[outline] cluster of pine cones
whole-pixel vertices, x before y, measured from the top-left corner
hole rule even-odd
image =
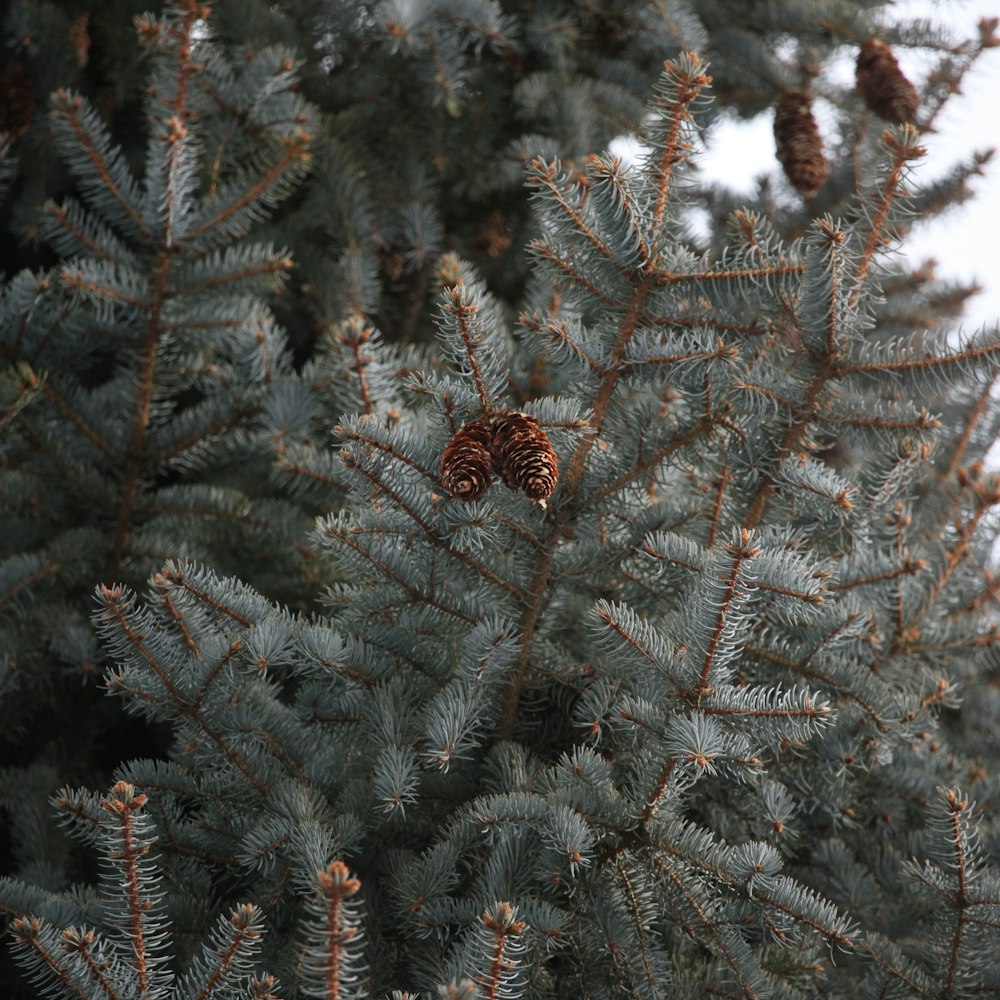
[[[495,474],[512,490],[522,490],[528,498],[543,505],[554,490],[558,476],[557,459],[547,436],[537,419],[519,411],[499,410],[465,423],[449,440],[441,460],[440,475],[444,487],[456,498],[470,502],[481,498],[491,486]],[[804,89],[786,90],[777,103],[774,122],[777,156],[793,186],[806,197],[812,197],[826,181],[829,167],[812,109],[812,99]],[[856,67],[858,90],[870,110],[891,124],[913,123],[920,103],[914,86],[903,74],[889,46],[871,38],[862,45]]]
[[[829,166],[812,108],[812,99],[804,89],[794,89],[783,92],[775,108],[774,129],[778,158],[791,184],[805,197],[812,197],[824,184],[828,176]],[[892,124],[913,123],[919,106],[919,98],[915,88],[902,72],[895,56],[889,46],[877,39],[871,38],[862,45],[857,59],[856,76],[858,91],[868,108],[885,121]]]
[[[452,437],[444,451],[441,463],[441,479],[446,489],[456,498],[471,501],[481,498],[492,483],[495,472],[511,490],[522,490],[528,498],[543,505],[554,489],[558,477],[557,460],[548,438],[537,419],[519,411],[501,410],[465,423]]]

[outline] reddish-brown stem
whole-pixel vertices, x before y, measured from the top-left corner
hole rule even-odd
[[[319,874],[320,886],[326,897],[326,911],[325,960],[323,966],[326,1000],[340,1000],[342,989],[341,967],[343,962],[343,946],[357,937],[357,929],[345,925],[344,912],[345,901],[355,895],[360,890],[360,880],[350,877],[346,865],[339,861],[333,861]]]
[[[623,867],[619,864],[616,869],[625,889],[640,951],[642,956],[643,970],[652,995],[656,995],[658,991],[658,980],[653,968],[647,943],[647,932],[633,885]]]
[[[480,399],[483,410],[487,412],[493,410],[492,402],[483,377],[477,354],[477,345],[469,322],[478,310],[476,306],[472,306],[462,301],[462,285],[456,285],[451,291],[451,301],[445,307],[446,311],[452,314],[455,318],[457,331],[462,339],[469,365],[470,374]]]
[[[880,733],[886,734],[890,732],[890,727],[875,709],[856,692],[830,674],[809,665],[808,661],[795,661],[782,656],[770,650],[748,644],[744,646],[744,653],[759,658],[788,671],[817,681],[846,698],[855,702],[870,718]]]
[[[116,262],[104,247],[92,239],[81,229],[73,223],[64,207],[52,203],[45,206],[45,211],[83,247],[93,256],[109,261]]]
[[[533,175],[529,177],[529,184],[545,186],[573,227],[579,233],[607,260],[614,261],[614,255],[604,242],[587,222],[579,210],[572,206],[567,200],[558,179],[558,171],[556,163],[547,163],[535,158],[531,163],[541,176]]]
[[[51,559],[29,575],[17,581],[0,593],[0,608],[19,594],[27,590],[37,583],[49,577],[55,576],[62,568],[62,563],[57,560]]]
[[[152,403],[157,385],[156,375],[161,333],[161,317],[168,295],[168,278],[173,240],[171,229],[172,205],[167,203],[163,211],[163,231],[160,235],[160,248],[152,268],[151,298],[142,349],[142,358],[137,376],[138,388],[128,451],[126,455],[110,569],[111,576],[120,575],[124,561],[144,475],[147,471],[148,456],[144,455]],[[191,58],[191,38],[198,16],[198,6],[191,0],[186,0],[180,35],[176,95],[172,103],[174,114],[167,134],[161,138],[171,146],[171,156],[179,155],[181,137],[185,130],[184,121],[188,114],[185,105],[188,78],[194,70]],[[167,198],[171,199],[176,195],[167,183]],[[169,165],[166,169],[168,176],[171,172]]]
[[[479,987],[485,987],[484,1000],[496,1000],[505,995],[500,992],[504,984],[503,973],[509,970],[510,962],[505,956],[508,938],[522,933],[527,925],[522,921],[513,921],[513,909],[506,903],[500,903],[500,919],[495,919],[485,912],[481,918],[484,924],[494,933],[494,950],[487,979],[478,983]]]
[[[992,396],[992,390],[1000,375],[995,373],[986,382],[975,403],[969,410],[960,435],[957,441],[951,446],[951,457],[947,468],[943,474],[945,478],[953,477],[962,463],[970,440],[977,425],[989,410]]]
[[[253,622],[230,607],[215,598],[210,594],[191,583],[182,569],[173,569],[165,567],[153,577],[153,584],[159,588],[163,588],[168,584],[182,589],[193,596],[202,603],[210,607],[215,611],[225,615],[245,627],[249,628]]]
[[[237,271],[232,271],[183,286],[179,291],[182,295],[201,292],[251,278],[272,274],[280,274],[288,271],[293,265],[290,258],[279,257],[270,259],[256,265],[246,267]]]
[[[553,247],[536,241],[531,244],[531,249],[535,257],[547,261],[575,285],[584,288],[597,299],[613,307],[620,307],[619,303],[600,289],[592,280],[576,268],[574,264],[558,256]]]
[[[878,248],[883,244],[885,227],[891,207],[899,192],[906,162],[924,155],[924,150],[905,141],[898,144],[892,139],[894,154],[893,162],[883,185],[880,201],[864,244],[853,287],[847,303],[850,308],[856,306],[864,289],[866,277]],[[908,126],[907,130],[915,137],[915,130]],[[891,133],[885,132],[883,138],[887,140]]]
[[[729,464],[724,464],[717,481],[714,500],[709,516],[709,525],[706,540],[706,547],[711,549],[715,542],[722,510],[725,491],[729,477]]]
[[[123,867],[122,878],[128,903],[129,925],[126,931],[130,939],[135,962],[136,984],[140,996],[147,996],[149,988],[149,959],[146,953],[146,915],[152,902],[143,896],[139,876],[139,859],[148,852],[148,845],[136,845],[133,828],[133,812],[146,803],[146,795],[136,795],[126,802],[119,798],[102,800],[102,807],[114,816],[118,824],[120,848],[111,857],[121,862]],[[117,788],[125,783],[119,782]]]
[[[640,828],[645,828],[655,813],[668,787],[671,776],[676,765],[676,759],[671,756],[666,759],[662,767],[655,784],[649,795],[647,796],[639,822]]]
[[[674,166],[683,161],[685,155],[680,138],[682,126],[691,118],[690,107],[705,86],[711,84],[711,78],[703,74],[698,74],[680,80],[675,98],[671,106],[664,112],[670,119],[670,123],[659,162],[657,198],[653,210],[653,218],[656,223],[661,223],[668,203]],[[668,61],[664,68],[677,68]]]
[[[952,993],[955,978],[959,971],[959,965],[961,946],[964,934],[968,904],[967,864],[964,849],[964,836],[961,824],[962,814],[969,804],[960,798],[952,791],[947,791],[947,802],[950,810],[951,830],[950,840],[954,847],[955,856],[953,864],[958,880],[958,888],[955,901],[958,910],[956,924],[952,939],[950,958],[944,991],[946,996]]]
[[[708,433],[714,428],[716,421],[704,417],[686,431],[678,435],[667,444],[653,452],[641,462],[609,483],[605,484],[593,494],[592,501],[598,502],[614,494],[658,465],[675,452],[690,445],[700,437]]]
[[[80,940],[74,932],[67,930],[64,934],[64,947],[71,948],[80,956],[103,991],[104,1000],[120,1000],[121,994],[115,989],[114,984],[106,977],[107,965],[106,960],[98,961],[89,947],[93,939],[92,932],[84,934],[84,939]]]
[[[549,532],[536,559],[535,569],[527,597],[528,603],[520,619],[519,628],[521,639],[521,650],[497,726],[500,739],[509,739],[512,734],[520,697],[526,678],[530,655],[531,642],[540,619],[550,572],[560,534],[554,530]]]
[[[216,963],[212,975],[208,977],[203,987],[196,996],[194,1000],[209,1000],[215,992],[216,988],[226,977],[229,970],[238,956],[240,949],[246,939],[252,939],[259,936],[259,932],[250,927],[243,924],[240,917],[247,918],[252,907],[244,904],[231,918],[231,922],[237,932],[233,937],[224,951],[216,954]]]

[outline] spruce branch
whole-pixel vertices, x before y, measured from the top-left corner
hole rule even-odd
[[[760,547],[751,547],[752,532],[744,528],[740,530],[738,542],[724,544],[724,549],[732,556],[727,577],[722,578],[723,588],[715,605],[716,609],[714,623],[704,647],[704,657],[698,671],[696,683],[687,692],[696,703],[713,687],[712,678],[717,669],[717,657],[731,643],[730,634],[733,627],[732,620],[735,616],[735,602],[740,594],[744,563],[752,559],[760,553]],[[705,581],[712,585],[715,581]]]
[[[104,260],[113,265],[122,266],[121,254],[111,252],[107,246],[114,241],[110,231],[103,231],[93,235],[85,230],[86,217],[73,202],[58,204],[49,201],[43,209],[55,223],[70,239],[72,245],[83,250],[92,257]]]
[[[283,139],[281,146],[281,154],[275,162],[266,168],[257,181],[244,188],[236,188],[220,192],[208,207],[201,220],[185,233],[185,242],[190,243],[212,234],[214,230],[222,230],[227,223],[231,225],[252,211],[256,205],[279,200],[289,184],[307,168],[311,160],[310,145],[310,135],[303,130],[297,137]]]
[[[522,603],[528,602],[525,593],[513,583],[501,577],[487,566],[441,536],[434,525],[420,514],[397,489],[390,485],[389,479],[380,476],[369,468],[349,450],[341,449],[341,460],[347,468],[358,473],[378,491],[391,498],[395,505],[401,510],[420,528],[431,545],[440,549],[478,574],[485,580],[501,588]]]
[[[681,277],[662,273],[655,262],[639,271],[622,272],[631,289],[629,300],[620,310],[616,335],[608,353],[608,359],[594,393],[589,430],[580,439],[563,478],[565,503],[570,510],[577,501],[575,496],[585,471],[588,456],[599,438],[603,424],[622,375],[631,342],[645,315],[649,298],[656,287]],[[689,145],[686,138],[691,118],[690,108],[708,82],[696,56],[688,54],[677,63],[666,62],[654,109],[666,127],[653,177],[656,193],[656,202],[651,221],[654,243],[666,221],[665,213],[674,168],[686,158]],[[579,206],[571,203],[564,191],[566,180],[559,177],[557,166],[536,163],[532,176],[536,184],[542,186],[572,227],[605,259],[611,258],[603,241],[592,229]],[[540,619],[541,607],[533,602],[524,610],[521,621],[522,654],[506,699],[499,727],[501,738],[508,738],[511,733],[531,654],[535,631]],[[563,528],[561,518],[553,520],[545,543],[537,556],[530,592],[540,600],[547,588],[550,568]]]
[[[477,356],[477,342],[480,338],[474,336],[470,321],[478,310],[476,304],[462,302],[461,286],[455,286],[451,292],[450,302],[446,302],[443,308],[453,315],[457,331],[464,345],[470,374],[484,412],[489,412],[493,407],[490,393],[485,385],[481,366]]]
[[[105,435],[87,419],[59,388],[52,384],[51,378],[41,381],[41,388],[47,397],[52,400],[59,409],[81,434],[85,438],[106,455],[116,455],[117,451],[107,439]]]
[[[149,227],[140,208],[137,186],[126,170],[120,152],[111,146],[107,135],[81,97],[61,88],[52,95],[53,114],[57,123],[64,123],[74,138],[74,146],[82,155],[84,161],[74,165],[82,175],[86,191],[93,197],[112,201],[117,209],[116,215],[119,220],[129,223],[128,229],[149,236]]]
[[[35,427],[30,419],[24,418],[21,422],[21,428],[31,444],[58,472],[64,481],[72,485],[74,491],[107,516],[113,517],[115,513],[114,499],[99,489],[89,476],[85,477],[78,466],[71,465],[69,460],[54,448],[49,438],[40,430]]]
[[[500,902],[483,912],[481,920],[484,929],[482,949],[484,961],[473,978],[486,1000],[512,1000],[518,995],[519,961],[523,946],[519,940],[527,926],[525,921],[516,920],[516,910],[505,902]]]
[[[337,341],[349,352],[352,362],[349,367],[357,387],[362,414],[369,415],[375,412],[376,404],[372,394],[371,382],[368,372],[368,366],[376,359],[372,349],[376,344],[374,328],[364,323],[359,313],[348,319],[337,333]]]
[[[412,448],[408,447],[405,438],[401,443],[396,435],[387,435],[381,422],[365,414],[369,418],[354,419],[347,423],[337,424],[332,432],[347,441],[356,442],[370,449],[376,450],[396,461],[408,466],[434,485],[440,485],[435,472],[412,457]]]
[[[12,923],[12,931],[16,947],[26,962],[39,963],[32,971],[32,978],[40,984],[52,978],[63,987],[69,995],[84,1000],[95,1000],[90,990],[76,981],[62,955],[62,942],[54,941],[55,935],[36,918],[17,917]],[[116,994],[110,993],[107,1000],[122,1000]],[[98,980],[99,988],[103,988],[103,976]]]
[[[811,890],[797,885],[786,876],[774,876],[769,884],[758,882],[751,884],[733,870],[733,850],[718,843],[693,827],[684,828],[676,839],[666,838],[655,827],[646,834],[648,848],[660,855],[659,862],[669,864],[668,858],[691,866],[735,892],[789,917],[797,924],[809,928],[844,950],[853,951],[857,946],[857,931],[853,923]]]
[[[153,902],[143,890],[140,874],[140,865],[150,849],[147,843],[137,842],[134,829],[134,814],[145,806],[147,798],[125,782],[119,782],[113,787],[111,797],[102,800],[101,807],[112,816],[118,830],[118,849],[108,853],[112,862],[120,862],[128,909],[128,922],[125,931],[131,942],[138,989],[141,994],[147,994],[156,959],[150,950],[151,942],[147,941],[148,919],[147,912],[153,908]]]
[[[605,365],[593,357],[579,341],[579,332],[571,327],[569,322],[563,318],[547,320],[537,314],[528,315],[522,314],[519,318],[519,323],[525,331],[544,338],[559,351],[563,351],[583,361],[594,375],[600,376],[604,374]]]
[[[152,268],[152,304],[146,324],[141,362],[137,374],[137,390],[126,462],[123,472],[118,508],[118,517],[112,546],[109,573],[112,577],[120,575],[133,524],[134,510],[138,502],[140,489],[145,471],[143,457],[145,439],[149,426],[150,411],[157,384],[156,375],[161,333],[160,319],[167,293],[167,283],[171,254],[164,247],[157,255]]]
[[[979,394],[974,403],[969,409],[963,422],[960,434],[950,449],[950,459],[944,475],[950,477],[956,474],[959,467],[965,460],[968,448],[974,432],[990,411],[990,407],[994,387],[1000,379],[1000,370],[986,379]]]
[[[94,953],[95,934],[92,929],[67,928],[63,933],[63,947],[67,953],[78,955],[92,977],[95,984],[109,1000],[123,1000],[122,994],[117,990],[106,974],[109,962],[99,953]]]
[[[146,642],[146,636],[137,630],[131,619],[134,611],[131,596],[120,586],[100,586],[97,592],[104,608],[99,617],[99,627],[107,628],[114,621],[132,650],[148,665],[164,689],[170,702],[179,715],[193,723],[216,747],[230,764],[242,774],[259,795],[266,795],[268,786],[243,755],[212,726],[206,716],[175,683],[167,666],[161,662]],[[122,677],[112,674],[108,682],[110,690],[123,687]],[[143,692],[139,697],[140,701],[154,701],[149,693]]]
[[[693,445],[700,439],[710,437],[717,425],[722,423],[722,418],[714,414],[710,416],[704,416],[686,431],[679,432],[672,440],[646,455],[639,463],[610,482],[600,487],[592,496],[593,503],[598,503],[620,492],[638,479],[660,467],[676,453]]]
[[[360,907],[356,897],[361,887],[361,881],[351,874],[343,862],[334,859],[316,873],[315,895],[309,906],[311,919],[303,955],[303,977],[306,995],[324,1000],[352,1000],[366,996],[362,951],[363,934],[360,921]]]
[[[356,555],[365,563],[369,564],[375,571],[375,578],[392,582],[408,595],[411,602],[417,606],[425,604],[459,620],[474,624],[478,622],[477,618],[462,610],[443,603],[431,593],[420,589],[407,579],[385,559],[378,557],[357,535],[357,531],[350,525],[329,518],[319,523],[318,532],[321,539],[334,541]]]
[[[576,178],[566,172],[558,162],[546,162],[537,158],[532,160],[527,178],[527,184],[545,193],[560,213],[571,231],[581,236],[601,257],[619,267],[614,255],[585,214],[587,189],[578,183]]]
[[[655,286],[667,286],[689,282],[695,282],[710,286],[714,283],[724,283],[776,276],[786,276],[799,274],[804,270],[804,265],[791,263],[756,267],[733,269],[729,268],[711,271],[677,272],[661,269],[653,272]]]
[[[652,211],[653,228],[661,226],[665,219],[675,168],[686,160],[690,149],[687,133],[692,129],[694,120],[692,108],[704,89],[711,83],[711,78],[704,72],[705,66],[694,52],[686,52],[676,61],[666,60],[663,65],[663,72],[657,85],[653,106],[654,113],[666,123],[666,131],[659,143],[656,176],[656,197]]]
[[[533,255],[539,260],[552,265],[555,270],[567,279],[572,286],[584,289],[597,300],[603,302],[612,307],[620,307],[621,303],[603,290],[572,261],[560,256],[554,247],[540,241],[535,241],[530,244]]]
[[[169,596],[171,589],[185,593],[222,616],[245,627],[252,626],[252,620],[244,613],[230,603],[223,601],[193,580],[182,564],[167,563],[152,578],[152,585],[163,601],[170,601],[168,612],[176,624],[182,627],[182,634],[186,643],[193,651],[197,651],[183,621],[183,616],[174,608]]]
[[[804,678],[819,684],[857,704],[871,720],[880,733],[887,734],[892,731],[891,723],[865,695],[835,675],[832,671],[814,663],[817,649],[798,660],[796,660],[751,642],[744,645],[744,652]]]
[[[882,135],[882,142],[891,157],[887,171],[876,201],[848,300],[848,307],[852,308],[857,305],[867,284],[867,276],[876,254],[888,241],[886,230],[891,210],[896,201],[902,193],[910,162],[923,157],[927,150],[919,144],[919,132],[911,125],[903,125],[893,129],[887,129]]]
[[[703,894],[693,890],[689,881],[671,864],[662,858],[653,856],[650,861],[660,878],[669,888],[676,912],[690,914],[692,919],[688,921],[684,929],[694,938],[701,941],[711,952],[719,956],[735,977],[743,997],[747,1000],[756,1000],[763,997],[764,985],[759,967],[736,928],[728,927],[715,916],[715,905]]]
[[[0,609],[15,602],[38,584],[57,575],[64,568],[58,560],[51,559],[46,561],[38,558],[13,557],[0,564],[0,581],[7,584],[0,592]]]

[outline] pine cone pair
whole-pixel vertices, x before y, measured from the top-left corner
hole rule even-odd
[[[881,41],[873,38],[868,40],[861,46],[856,65],[856,77],[858,90],[869,109],[886,121],[892,124],[914,123],[919,105],[919,97],[913,85],[901,71],[897,60],[890,47]]]
[[[542,503],[553,492],[558,477],[557,460],[548,438],[537,419],[519,411],[505,410],[466,423],[453,436],[446,447],[441,460],[441,477],[444,485],[456,498],[469,501],[480,499],[491,484],[495,472],[511,490],[522,490],[529,499]]]

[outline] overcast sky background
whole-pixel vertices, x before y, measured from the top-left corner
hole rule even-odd
[[[950,166],[975,149],[997,147],[998,153],[985,169],[985,176],[973,180],[974,198],[930,223],[915,226],[902,249],[915,265],[931,257],[938,262],[937,274],[941,278],[975,279],[985,290],[970,301],[961,325],[969,331],[1000,320],[1000,84],[1000,47],[985,51],[964,81],[962,93],[952,97],[936,122],[938,130],[923,137],[929,154],[918,164],[914,177],[916,184],[944,174]],[[713,130],[707,151],[699,157],[700,174],[750,194],[760,174],[781,172],[775,158],[771,113],[765,113],[748,123],[722,123]],[[925,18],[950,29],[949,33],[963,37],[975,36],[977,23],[981,17],[1000,16],[1000,0],[901,0],[895,6],[898,19]],[[902,69],[913,80],[919,79],[930,63],[919,54],[902,48],[895,50]],[[853,56],[847,56],[837,71],[853,82]]]

